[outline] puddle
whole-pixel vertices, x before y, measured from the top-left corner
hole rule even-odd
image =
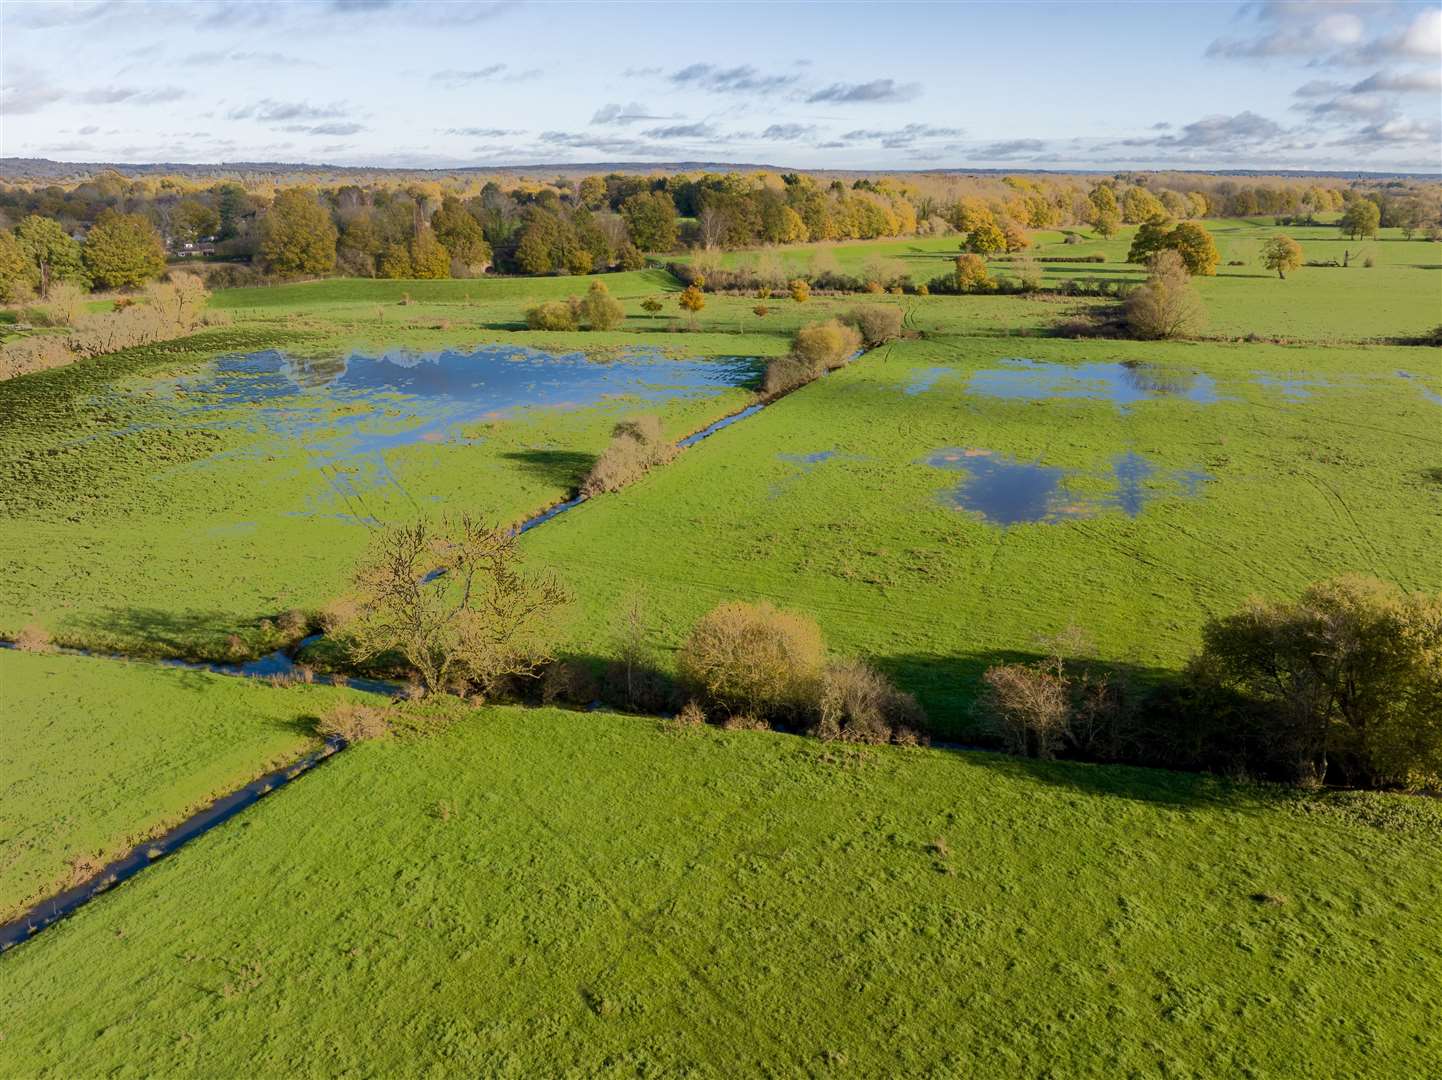
[[[1219,400],[1214,379],[1204,374],[1173,372],[1141,363],[1097,362],[1070,364],[1015,358],[1002,361],[1007,367],[981,370],[974,373],[968,383],[967,393],[1009,400],[1038,401],[1053,399],[1087,399],[1112,401],[1122,411],[1139,402],[1161,398],[1175,398],[1202,404],[1212,404]]]
[[[1311,397],[1313,389],[1327,388],[1330,384],[1325,381],[1302,378],[1281,378],[1261,373],[1254,373],[1254,380],[1257,384],[1266,388],[1280,391],[1284,398],[1294,401],[1304,400]]]
[[[253,404],[254,415],[235,422],[305,446],[317,468],[349,467],[358,475],[335,482],[388,481],[387,452],[403,447],[477,442],[484,435],[476,428],[532,408],[580,409],[622,399],[653,402],[686,397],[705,397],[754,382],[758,371],[755,360],[734,357],[709,360],[667,360],[652,352],[633,351],[614,361],[593,361],[578,353],[556,355],[525,347],[493,346],[470,352],[360,354],[316,361],[269,351],[220,358],[209,372],[155,388],[161,395],[169,391],[180,408],[195,414]]]
[[[923,460],[933,468],[964,472],[967,478],[956,487],[940,493],[944,504],[978,514],[986,521],[1003,526],[1024,523],[1053,523],[1068,519],[1088,517],[1108,509],[1118,509],[1130,517],[1137,517],[1152,498],[1177,494],[1190,498],[1200,496],[1202,485],[1212,478],[1202,470],[1161,471],[1143,456],[1131,450],[1113,458],[1110,469],[1097,476],[1077,470],[1019,461],[989,450],[973,448],[943,448]],[[1099,496],[1072,489],[1095,487],[1097,480],[1111,484],[1112,491]]]
[[[1426,400],[1442,406],[1442,394],[1432,389],[1421,382],[1421,377],[1413,373],[1399,370],[1397,373],[1399,377],[1415,382]]]
[[[957,374],[953,368],[940,366],[923,370],[915,373],[904,391],[907,395],[918,395],[929,391],[943,378]]]
[[[342,740],[328,740],[322,748],[285,767],[275,770],[218,799],[160,837],[138,845],[122,856],[108,863],[89,879],[39,903],[14,920],[0,926],[0,952],[4,952],[28,940],[46,927],[67,916],[98,895],[127,880],[197,837],[231,819],[247,807],[345,748]]]

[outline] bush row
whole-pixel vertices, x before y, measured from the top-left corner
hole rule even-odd
[[[201,327],[229,323],[227,313],[203,311],[209,294],[198,277],[188,274],[174,274],[168,282],[151,283],[138,303],[126,298],[116,302],[115,310],[102,313],[87,313],[82,305],[71,305],[67,286],[52,287],[52,302],[46,312],[49,325],[69,325],[69,333],[27,336],[0,344],[0,380],[68,364],[77,360],[186,336]]]

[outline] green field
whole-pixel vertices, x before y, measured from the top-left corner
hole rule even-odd
[[[1107,665],[1144,683],[1181,668],[1206,622],[1256,593],[1291,598],[1309,582],[1355,570],[1416,590],[1442,590],[1442,366],[1437,349],[1395,344],[1437,325],[1442,282],[1439,246],[1392,237],[1351,245],[1330,228],[1289,230],[1315,259],[1351,250],[1352,266],[1269,276],[1256,262],[1268,223],[1216,221],[1222,271],[1197,283],[1211,320],[1202,340],[1166,343],[1058,337],[1056,324],[1109,302],[1050,295],[771,298],[712,295],[694,322],[676,308],[677,281],[661,270],[605,276],[628,316],[615,332],[550,334],[524,329],[526,306],[586,292],[588,278],[397,282],[341,280],[223,291],[211,303],[232,322],[185,338],[0,383],[0,638],[36,625],[68,644],[144,657],[241,658],[293,644],[303,631],[274,625],[290,610],[311,614],[341,594],[375,527],[465,509],[510,524],[570,496],[622,417],[653,411],[675,439],[753,402],[757,373],[801,325],[877,302],[903,306],[905,335],[684,452],[623,491],[591,500],[521,539],[529,564],[552,567],[576,595],[559,628],[560,653],[597,666],[616,656],[619,611],[637,595],[662,669],[699,615],[723,599],[768,600],[815,616],[835,653],[864,656],[923,702],[938,742],[984,741],[971,706],[986,665],[1035,655],[1040,637],[1077,625]],[[1435,802],[1402,796],[1296,792],[1159,771],[1034,762],[947,748],[853,750],[772,733],[667,728],[655,718],[495,706],[470,711],[445,735],[356,746],[0,960],[0,1075],[217,1075],[246,1060],[256,1075],[407,1074],[535,1075],[1426,1076],[1442,1057],[1433,1019],[1442,1005],[1442,823]],[[266,685],[148,663],[0,651],[0,913],[13,912],[97,861],[313,744],[313,717],[351,691]],[[544,373],[517,379],[517,406],[464,414],[465,385],[416,390],[434,371],[465,381],[471,361],[426,358],[492,346]],[[957,240],[948,237],[829,246],[842,269],[896,257],[921,281],[950,268]],[[1038,255],[1105,253],[1105,264],[1046,264],[1046,278],[1127,277],[1127,235],[1073,246],[1042,232]],[[706,388],[602,385],[638,358],[677,361]],[[383,366],[395,382],[345,384]],[[801,267],[818,248],[778,253]]]
[[[7,764],[0,785],[0,923],[53,892],[76,871],[81,879],[131,846],[156,835],[208,801],[319,745],[311,731],[315,716],[337,701],[357,697],[353,692],[315,685],[278,690],[262,683],[191,671],[72,656],[27,654],[0,650],[0,677],[6,721],[0,725],[0,755]]]
[[[704,610],[725,598],[766,599],[815,614],[835,648],[870,657],[928,705],[937,730],[949,736],[969,734],[967,708],[977,675],[999,658],[1033,651],[1038,640],[1073,623],[1088,631],[1103,658],[1146,671],[1177,668],[1195,648],[1204,618],[1234,609],[1248,594],[1293,595],[1311,580],[1346,571],[1364,571],[1415,589],[1442,587],[1442,491],[1432,471],[1442,457],[1442,408],[1422,393],[1431,383],[1399,378],[1396,372],[1425,358],[1420,350],[1049,341],[930,338],[886,347],[748,421],[743,437],[710,440],[654,476],[525,537],[526,547],[571,580],[586,615],[575,636],[578,653],[608,655],[614,613],[629,590],[646,591],[660,642],[674,647]],[[969,391],[972,381],[1018,354],[1054,364],[1141,360],[1185,382],[1200,373],[1215,380],[1216,403],[1162,394],[1124,407],[1098,396],[1009,401]],[[1068,471],[1057,497],[1081,507],[1073,517],[1001,527],[943,500],[965,477],[925,463],[927,456],[946,448],[989,451],[996,457]],[[1114,505],[1116,459],[1131,452],[1155,470],[1139,483],[1140,511],[1133,517]],[[1168,477],[1202,472],[1194,493]],[[1088,395],[1093,383],[1063,383]]]
[[[1436,807],[1394,796],[1310,799],[1175,774],[891,748],[848,753],[773,733],[662,732],[648,719],[492,708],[431,741],[367,745],[347,752],[0,961],[6,1073],[216,1075],[242,1059],[252,1074],[679,1075],[1425,1075],[1442,1050],[1433,1019],[1442,1003]]]
[[[1349,240],[1335,228],[1324,225],[1280,228],[1263,219],[1222,219],[1202,222],[1213,237],[1223,261],[1215,276],[1195,279],[1210,316],[1204,333],[1218,337],[1257,337],[1307,341],[1360,341],[1421,334],[1442,321],[1442,246],[1419,239],[1405,240],[1399,229],[1382,230],[1375,240]],[[949,271],[960,249],[957,235],[835,244],[797,245],[773,252],[787,272],[805,272],[818,257],[833,260],[842,272],[860,275],[869,262],[894,263],[920,284]],[[1072,229],[1084,242],[1065,245],[1063,232],[1038,230],[1028,254],[1045,259],[1078,259],[1101,254],[1106,262],[1043,262],[1043,288],[1052,288],[1069,279],[1142,282],[1147,269],[1125,262],[1135,228],[1128,226],[1107,241],[1096,237],[1085,226]],[[1267,238],[1286,233],[1301,244],[1307,261],[1342,261],[1344,252],[1350,253],[1349,267],[1303,267],[1281,281],[1260,263],[1260,250]],[[723,266],[755,265],[758,252],[727,252],[722,258]],[[948,298],[948,304],[964,309],[993,297]],[[1010,276],[1009,264],[999,260],[990,266],[994,276]],[[1072,301],[1075,307],[1091,306],[1087,301]]]

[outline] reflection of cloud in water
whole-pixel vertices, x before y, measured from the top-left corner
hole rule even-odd
[[[1404,379],[1410,380],[1417,384],[1424,398],[1436,404],[1442,405],[1442,394],[1428,387],[1416,374],[1405,371],[1397,371],[1398,376]]]
[[[1002,399],[1032,401],[1052,399],[1090,399],[1111,401],[1123,411],[1139,402],[1162,397],[1177,398],[1201,404],[1210,404],[1219,400],[1214,380],[1205,374],[1175,372],[1145,364],[1128,362],[1090,362],[1070,364],[1014,358],[1002,361],[1007,367],[980,370],[973,374],[967,386],[968,393]]]
[[[493,346],[470,352],[417,353],[401,350],[370,356],[359,354],[318,359],[287,356],[275,350],[220,358],[203,376],[178,379],[170,387],[179,406],[194,414],[254,405],[238,419],[225,418],[226,425],[245,427],[302,446],[343,500],[354,496],[358,487],[395,481],[386,452],[409,446],[467,442],[465,426],[501,420],[529,408],[579,409],[627,398],[648,402],[712,395],[755,380],[759,364],[751,359],[668,360],[651,351],[630,351],[615,361],[595,362],[580,353],[554,355],[523,347]],[[270,452],[247,447],[246,453]]]
[[[1071,481],[1085,476],[1078,470],[1024,462],[980,448],[946,448],[934,452],[923,461],[932,467],[966,473],[966,480],[940,494],[943,503],[978,514],[985,520],[1002,526],[1023,523],[1049,523],[1092,515],[1107,509],[1119,509],[1130,517],[1138,516],[1149,499],[1168,494],[1197,497],[1202,483],[1212,478],[1201,470],[1183,470],[1160,474],[1152,462],[1132,451],[1114,457],[1107,476],[1114,484],[1113,491],[1099,498],[1070,492]]]
[[[372,356],[314,359],[288,356],[276,351],[221,358],[210,375],[176,384],[189,400],[208,400],[210,409],[250,403],[266,405],[260,417],[276,434],[306,443],[309,450],[334,463],[419,443],[436,444],[459,439],[458,426],[502,419],[522,409],[538,407],[580,409],[624,397],[653,401],[715,394],[754,378],[756,363],[740,358],[670,361],[651,354],[632,353],[612,362],[595,362],[578,353],[557,356],[526,348],[491,347],[472,352],[414,353],[400,350]]]
[[[1254,373],[1254,380],[1257,384],[1269,389],[1279,390],[1285,399],[1296,401],[1309,398],[1313,388],[1327,388],[1330,384],[1323,380],[1302,378],[1278,377],[1260,373]]]

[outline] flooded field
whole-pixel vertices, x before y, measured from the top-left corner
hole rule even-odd
[[[1052,523],[1118,509],[1131,518],[1140,514],[1149,500],[1160,497],[1196,497],[1210,476],[1202,470],[1163,471],[1142,455],[1130,450],[1113,458],[1109,470],[1090,476],[1081,471],[1031,462],[1022,462],[984,448],[943,448],[932,453],[923,463],[934,468],[965,473],[966,477],[959,485],[941,492],[940,499],[947,505],[978,514],[988,522],[1004,526],[1025,523]]]
[[[321,360],[298,359],[276,351],[220,358],[212,371],[163,387],[182,408],[203,411],[255,405],[254,421],[282,439],[303,441],[325,463],[345,462],[414,444],[466,441],[477,437],[469,428],[506,419],[528,408],[581,409],[612,401],[657,402],[675,398],[708,396],[750,382],[756,375],[755,363],[746,359],[668,360],[653,352],[633,351],[615,360],[597,362],[580,353],[555,355],[524,347],[491,346],[472,352],[447,351],[428,353],[399,351]]]

